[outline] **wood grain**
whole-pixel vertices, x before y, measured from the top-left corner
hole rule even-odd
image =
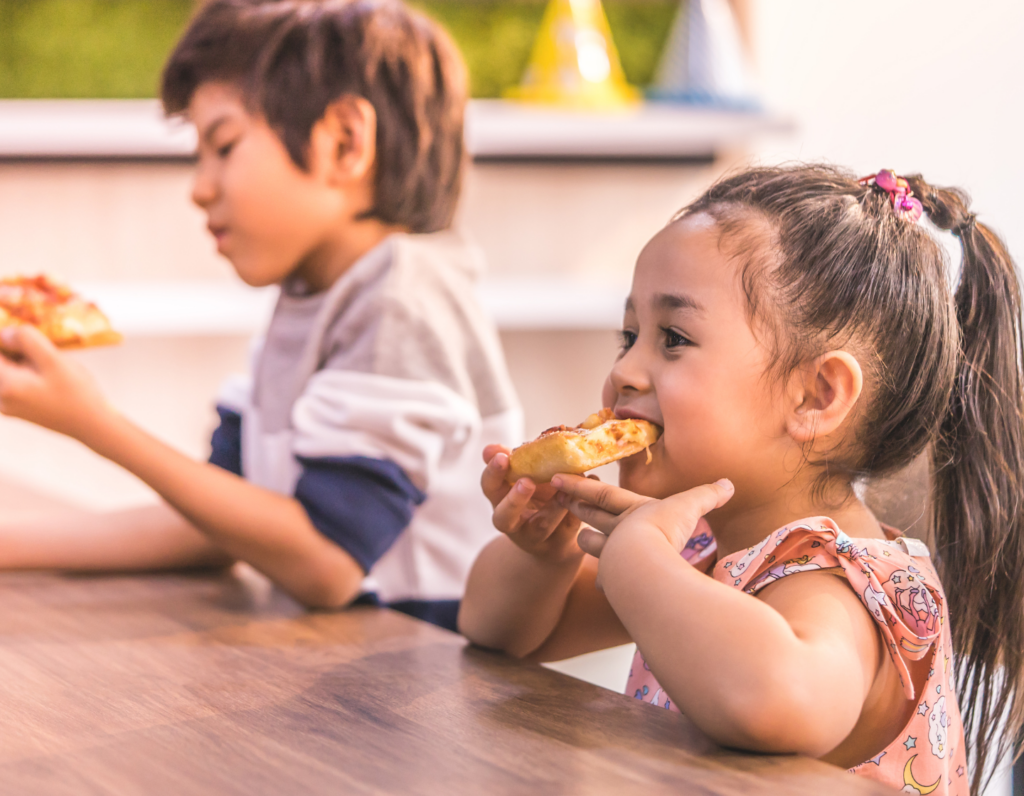
[[[862,794],[890,792],[825,764],[800,758],[740,754],[714,747],[684,718],[541,667],[470,647],[459,636],[384,609],[361,608],[335,613],[308,613],[243,570],[216,574],[80,577],[39,574],[0,574],[0,794],[424,794],[751,794]]]

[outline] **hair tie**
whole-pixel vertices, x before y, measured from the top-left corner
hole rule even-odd
[[[972,213],[968,213],[963,221],[952,230],[957,236],[962,238],[965,234],[973,231],[976,225],[976,215]]]
[[[923,205],[913,194],[908,182],[905,178],[898,177],[893,170],[882,170],[877,173],[860,179],[858,184],[865,185],[871,185],[889,194],[892,207],[897,217],[912,223],[918,222],[923,214]]]

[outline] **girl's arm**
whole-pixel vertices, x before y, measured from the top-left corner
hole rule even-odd
[[[192,526],[177,512],[165,503],[117,512],[99,513],[71,509],[41,512],[29,511],[5,515],[0,522],[0,569],[50,569],[80,571],[134,571],[200,567],[221,567],[232,563],[233,559]]]
[[[337,607],[354,599],[365,573],[350,555],[318,532],[297,500],[253,485],[213,465],[196,462],[138,428],[106,403],[87,371],[77,363],[62,356],[44,336],[31,327],[7,328],[0,339],[5,350],[20,356],[23,362],[0,361],[0,412],[33,422],[77,439],[101,455],[129,470],[159,493],[165,501],[228,556],[247,561],[303,603],[313,607]]]
[[[483,550],[472,567],[459,615],[459,630],[475,643],[536,660],[556,660],[627,642],[628,637],[604,597],[595,587],[597,560],[585,556],[575,541],[580,522],[552,499],[555,490],[548,485],[536,485],[524,477],[511,487],[504,481],[508,466],[508,451],[498,446],[488,446],[483,453],[487,464],[481,480],[482,489],[494,506],[494,525],[503,533]]]
[[[561,477],[562,487],[573,499],[572,509],[608,535],[591,532],[580,537],[581,546],[600,556],[598,581],[615,611],[636,642],[659,682],[682,712],[718,743],[752,750],[822,756],[839,745],[853,730],[881,665],[880,641],[872,619],[847,584],[832,574],[811,572],[793,576],[764,589],[763,598],[751,596],[702,574],[682,559],[679,553],[700,518],[732,497],[732,484],[707,485],[660,501],[637,502],[626,491],[571,476]]]

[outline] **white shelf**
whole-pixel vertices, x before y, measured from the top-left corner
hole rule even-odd
[[[762,114],[711,110],[670,104],[648,103],[614,114],[556,109],[498,100],[474,100],[469,103],[466,122],[466,141],[469,152],[478,160],[583,159],[709,159],[720,149],[740,143],[760,134],[788,132],[791,124]],[[158,100],[1,100],[0,105],[0,159],[188,159],[197,146],[194,128],[186,122],[164,119]]]
[[[577,111],[498,100],[476,100],[470,103],[466,125],[467,148],[477,160],[499,159],[711,159],[719,149],[739,144],[759,135],[791,132],[792,124],[760,113],[726,111],[667,103],[645,103],[617,112]]]
[[[196,149],[196,134],[192,124],[165,119],[159,102],[155,100],[2,100],[0,104],[0,158],[190,158]]]
[[[277,295],[277,288],[250,288],[241,283],[221,282],[155,283],[77,283],[73,286],[100,307],[118,330],[129,337],[253,335],[262,332],[270,318]],[[479,291],[482,304],[501,330],[610,330],[620,327],[628,284],[589,285],[567,278],[549,279],[484,280]]]

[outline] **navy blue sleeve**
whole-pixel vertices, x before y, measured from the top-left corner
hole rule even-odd
[[[209,458],[209,462],[237,475],[242,476],[241,455],[241,425],[242,419],[239,414],[223,406],[218,405],[216,409],[220,419],[220,423],[213,433],[211,441],[212,450]]]
[[[388,461],[356,456],[353,457],[298,458],[303,469],[295,489],[295,497],[304,507],[313,525],[324,535],[348,552],[365,572],[369,571],[409,524],[415,507],[425,501],[426,495],[417,488],[398,465]]]

